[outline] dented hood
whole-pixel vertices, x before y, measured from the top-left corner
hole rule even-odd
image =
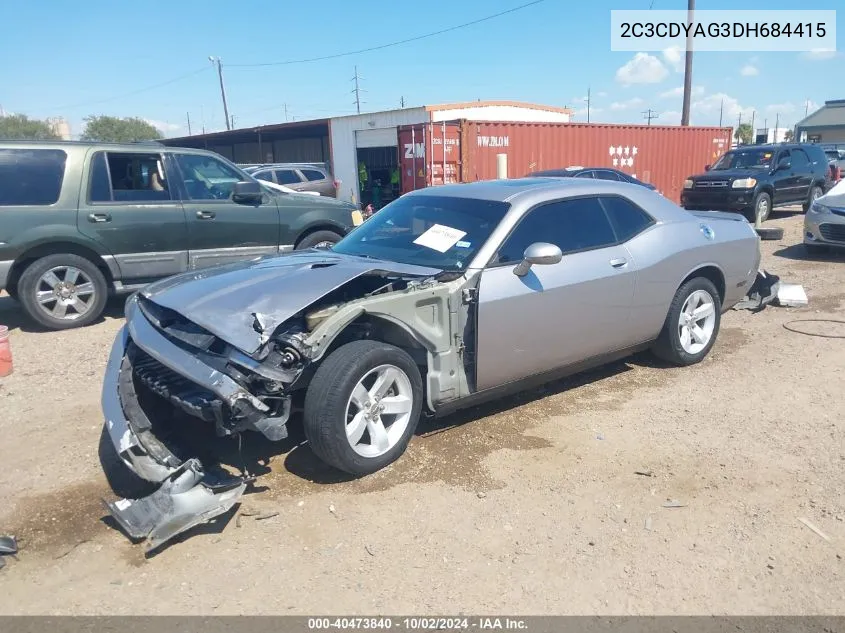
[[[274,257],[263,258],[184,273],[150,284],[140,292],[142,296],[159,305],[172,310],[249,355],[255,353],[263,343],[262,334],[254,329],[255,314],[260,315],[265,337],[285,321],[333,290],[362,275],[383,273],[424,277],[436,274],[439,270],[379,260],[343,255],[323,250],[307,250]]]

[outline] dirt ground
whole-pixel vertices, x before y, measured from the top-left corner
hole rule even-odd
[[[33,331],[10,298],[0,296],[0,323],[11,324],[15,374],[0,381],[0,533],[18,535],[22,552],[0,572],[0,614],[373,614],[377,613],[644,614],[845,614],[845,423],[845,341],[791,333],[782,324],[798,318],[843,318],[845,256],[807,259],[799,245],[802,215],[780,214],[769,223],[787,229],[783,242],[763,242],[765,269],[806,287],[809,308],[727,312],[715,350],[705,362],[687,369],[662,369],[646,355],[438,422],[422,424],[406,455],[392,467],[364,479],[347,481],[320,465],[306,446],[295,440],[278,447],[259,483],[264,489],[243,499],[242,507],[279,515],[263,520],[229,517],[197,530],[149,558],[105,521],[100,498],[110,495],[97,460],[100,384],[110,344],[122,321],[119,303],[99,325],[63,333]],[[809,323],[813,331],[845,335],[845,325]],[[804,517],[828,537],[829,542],[798,521]],[[663,508],[667,499],[679,501],[684,507]]]

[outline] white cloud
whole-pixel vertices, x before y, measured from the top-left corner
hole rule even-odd
[[[602,92],[598,92],[596,96],[601,98],[609,96],[608,95],[608,93],[603,91]]]
[[[579,122],[586,122],[587,114],[587,110],[586,106],[581,108],[575,109],[572,114],[572,120]],[[603,112],[603,108],[590,107],[590,115],[591,121],[595,121],[595,117]]]
[[[681,120],[682,113],[679,111],[667,111],[663,112],[660,112],[659,117],[656,122],[661,125],[679,125]]]
[[[610,105],[610,111],[619,111],[626,110],[637,107],[645,103],[644,100],[638,97],[633,98],[625,101],[619,102],[615,102]]]
[[[740,75],[747,77],[755,76],[759,75],[759,71],[753,64],[747,64],[740,69]]]
[[[174,132],[182,129],[182,126],[180,125],[157,120],[145,118],[144,121],[157,129],[163,133]]]
[[[786,114],[793,113],[796,109],[798,107],[790,102],[783,103],[779,103],[768,105],[764,108],[767,113],[775,114],[780,113],[781,115]]]
[[[683,97],[684,90],[683,85],[664,92],[658,94],[658,98],[665,99]],[[692,86],[692,97],[696,97],[704,95],[705,91],[704,87],[700,86]]]
[[[719,121],[720,107],[722,111],[722,126],[736,126],[741,112],[743,122],[750,122],[754,108],[742,105],[736,98],[724,93],[720,92],[707,95],[694,100],[691,105],[692,123],[696,125],[717,125]]]
[[[821,61],[831,59],[838,55],[837,51],[832,49],[813,49],[813,50],[802,53],[802,58],[815,61]]]
[[[646,53],[637,53],[631,60],[630,60],[616,71],[616,80],[620,83],[627,86],[635,84],[646,84],[659,83],[665,79],[669,73],[667,69],[661,61],[656,57]]]
[[[665,61],[669,66],[673,68],[675,72],[683,72],[685,63],[685,51],[679,47],[673,46],[664,50],[662,54]]]

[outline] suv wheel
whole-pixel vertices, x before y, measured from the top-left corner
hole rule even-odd
[[[396,460],[403,454],[419,420],[423,396],[423,385],[418,367],[409,355],[397,347],[373,340],[361,340],[344,345],[332,353],[318,368],[308,388],[305,400],[303,420],[305,433],[315,454],[328,464],[353,475],[364,475],[374,473]]]
[[[106,303],[108,287],[103,273],[89,260],[73,254],[53,254],[37,260],[28,266],[21,276],[17,288],[20,301],[28,315],[42,326],[54,330],[70,329],[90,324],[102,314]]]
[[[332,231],[326,230],[319,230],[305,236],[296,246],[297,249],[316,248],[327,248],[340,241],[342,236]]]
[[[663,360],[678,366],[685,366],[697,363],[704,359],[711,349],[719,333],[721,314],[721,304],[718,291],[710,280],[703,277],[696,277],[685,283],[679,288],[671,304],[662,330],[652,349],[653,353]]]
[[[770,194],[760,191],[754,199],[750,212],[749,221],[753,223],[759,215],[761,222],[766,221],[770,215],[772,203]]]
[[[806,214],[810,208],[815,201],[817,199],[823,195],[822,189],[819,186],[815,185],[809,191],[808,199],[803,205],[803,210]]]

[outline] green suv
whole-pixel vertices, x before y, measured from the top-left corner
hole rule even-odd
[[[166,147],[157,143],[115,144],[64,142],[0,142],[0,287],[20,302],[30,317],[48,329],[64,329],[86,325],[100,317],[108,295],[131,292],[154,280],[186,271],[305,248],[327,246],[340,240],[361,218],[354,205],[331,198],[286,193],[264,186],[230,162],[209,151]]]

